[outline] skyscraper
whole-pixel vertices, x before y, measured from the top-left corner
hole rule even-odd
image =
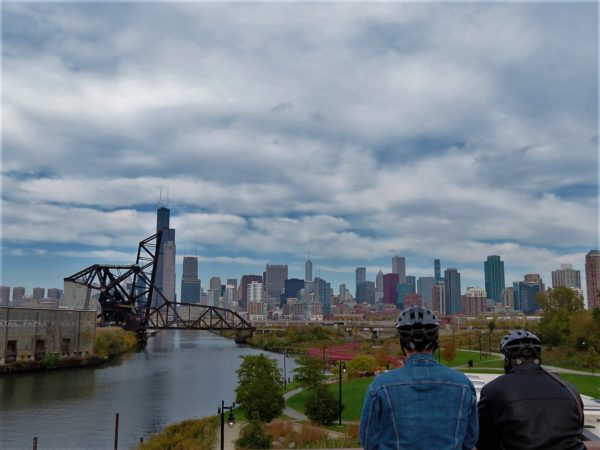
[[[264,289],[268,294],[269,296],[274,297],[279,299],[284,290],[285,284],[285,280],[288,279],[288,265],[277,265],[267,264],[266,267],[265,274],[266,278],[264,282]]]
[[[560,269],[552,271],[552,286],[553,288],[561,286],[564,287],[577,288],[581,288],[580,271],[573,269],[571,264],[561,264]]]
[[[399,283],[405,283],[406,279],[406,269],[405,258],[401,256],[393,256],[392,259],[392,273],[399,274]]]
[[[394,273],[391,273],[383,275],[383,304],[389,304],[396,305],[397,301],[396,289],[399,282],[399,275]]]
[[[366,282],[366,267],[357,267],[356,270],[355,279],[356,283],[355,284],[356,288],[355,293],[355,300],[360,303],[367,300],[364,298],[360,298],[359,293],[359,289],[362,296],[363,294],[364,288],[360,286]]]
[[[488,298],[492,299],[496,302],[501,302],[501,293],[505,286],[504,267],[504,263],[498,255],[492,255],[487,257],[487,259],[484,263],[485,281],[485,288]]]
[[[432,287],[432,310],[442,315],[446,315],[445,286],[444,281],[436,283]]]
[[[13,287],[13,306],[16,306],[16,303],[20,302],[24,299],[25,293],[25,288],[23,287]]]
[[[196,304],[200,303],[201,285],[201,281],[198,277],[198,258],[187,256],[183,258],[183,272],[181,282],[181,302],[186,303],[191,303]]]
[[[305,263],[305,276],[304,280],[307,282],[309,282],[313,281],[313,276],[312,272],[313,268],[312,262],[309,258]]]
[[[422,304],[426,306],[431,307],[432,293],[432,287],[435,282],[435,277],[419,277],[417,283],[417,291],[421,296],[422,300]]]
[[[32,298],[39,301],[44,299],[45,297],[45,288],[39,287],[34,287],[32,293]]]
[[[442,281],[441,274],[441,268],[440,259],[434,259],[434,273],[435,283],[439,283]]]
[[[329,283],[317,276],[314,280],[314,291],[315,295],[314,300],[322,304],[323,315],[329,315],[331,312],[331,299],[332,291]]]
[[[300,279],[294,278],[285,280],[284,288],[284,292],[281,297],[281,306],[287,304],[287,298],[298,298],[299,293],[304,287],[305,281]]]
[[[445,294],[446,310],[446,314],[451,315],[457,314],[461,312],[461,291],[460,274],[456,268],[449,268],[444,271]]]
[[[600,250],[592,250],[586,255],[585,264],[587,295],[588,309],[592,310],[596,308],[600,307],[600,254]]]
[[[176,274],[176,256],[175,229],[170,229],[170,209],[164,206],[160,206],[157,210],[157,233],[162,232],[161,243],[158,256],[155,285],[166,299],[174,302],[176,298],[175,290]],[[162,304],[163,300],[159,295],[154,295],[153,302],[155,306]]]
[[[248,295],[247,293],[248,285],[254,281],[262,283],[263,278],[259,275],[243,275],[240,281],[241,294],[240,301],[240,307],[243,311],[247,309],[247,303]]]

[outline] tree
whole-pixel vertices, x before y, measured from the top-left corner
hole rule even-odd
[[[377,361],[373,356],[369,355],[356,355],[352,360],[348,362],[348,370],[351,375],[359,373],[370,372],[374,372],[377,367]]]
[[[302,388],[307,389],[313,388],[320,384],[324,379],[322,360],[306,355],[302,355],[298,360],[299,366],[294,369],[294,379]]]
[[[275,360],[261,354],[257,355],[242,356],[243,361],[237,371],[238,379],[238,385],[236,389],[236,400],[247,417],[252,417],[252,413],[257,413],[259,417],[262,421],[270,422],[274,418],[282,413],[284,407],[283,388],[283,381]]]
[[[593,375],[595,371],[595,368],[599,366],[600,362],[600,355],[596,352],[594,348],[590,348],[587,352],[586,357],[586,362],[587,366],[591,369],[592,373]]]
[[[339,401],[324,383],[322,383],[309,390],[308,396],[305,402],[305,415],[313,422],[319,424],[331,424],[335,419],[339,417]]]
[[[582,295],[570,288],[564,287],[557,287],[546,293],[540,293],[536,298],[539,305],[544,311],[544,316],[539,325],[539,330],[544,343],[551,346],[556,346],[564,344],[574,345],[573,337],[571,336],[572,324],[572,318],[583,311],[583,300]]]
[[[454,342],[450,339],[446,339],[443,344],[442,351],[442,357],[446,363],[449,363],[455,359],[456,355],[456,350]]]
[[[568,287],[555,287],[547,293],[541,293],[536,296],[536,300],[539,306],[544,310],[544,314],[560,310],[565,310],[570,313],[577,312],[584,309],[584,303],[582,295]]]

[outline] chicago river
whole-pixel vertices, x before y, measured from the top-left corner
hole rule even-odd
[[[0,449],[32,449],[32,438],[37,435],[40,449],[112,449],[114,444],[115,412],[120,414],[119,449],[128,449],[144,438],[172,423],[185,419],[215,415],[223,399],[227,405],[234,401],[237,378],[236,370],[241,362],[241,356],[265,353],[276,360],[283,372],[283,355],[237,345],[232,341],[207,332],[182,330],[178,331],[163,331],[150,339],[146,348],[99,367],[36,372],[0,377]],[[292,370],[297,366],[293,359],[287,359],[287,377],[292,377]]]

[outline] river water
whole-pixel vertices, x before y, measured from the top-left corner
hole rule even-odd
[[[236,370],[241,362],[241,356],[264,353],[276,360],[283,371],[283,355],[237,345],[232,341],[207,332],[184,330],[180,331],[164,331],[151,338],[143,351],[128,355],[118,361],[95,368],[79,368],[5,376],[0,379],[0,449],[32,449],[32,437],[38,436],[38,449],[78,449],[114,449],[115,412],[120,414],[119,449],[129,449],[139,442],[140,437],[146,437],[171,423],[185,419],[216,414],[222,400],[229,405],[234,399],[237,380]],[[287,359],[287,377],[292,377],[292,369],[297,366],[293,359]]]

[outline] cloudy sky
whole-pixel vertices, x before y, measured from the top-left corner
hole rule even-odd
[[[211,276],[238,278],[245,273],[262,273],[266,263],[289,263],[291,276],[303,277],[303,263],[310,255],[316,272],[336,286],[344,282],[353,290],[355,266],[368,266],[367,277],[374,280],[377,271],[391,272],[391,256],[405,255],[408,275],[432,276],[434,257],[462,272],[462,286],[483,286],[483,259],[497,253],[505,262],[507,284],[533,271],[550,283],[550,272],[566,262],[583,271],[585,253],[598,246],[598,3],[193,3],[2,3],[2,285],[62,287],[62,279],[94,263],[132,264],[138,242],[156,231],[155,211],[161,194],[168,197],[177,238],[178,264],[184,255],[199,255],[203,287]]]

